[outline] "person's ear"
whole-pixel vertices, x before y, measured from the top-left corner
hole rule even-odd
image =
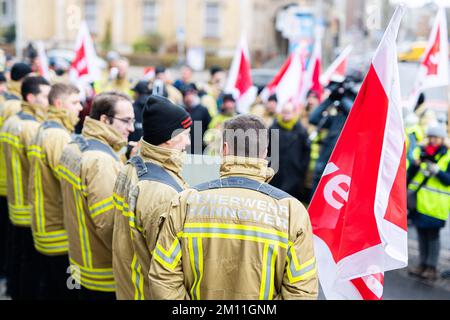
[[[227,142],[224,142],[222,148],[222,154],[224,157],[229,155],[229,146]]]
[[[109,124],[107,125],[111,124],[109,117],[107,115],[103,114],[102,116],[101,114],[99,121],[105,124]]]
[[[31,93],[30,93],[26,95],[26,101],[31,104],[35,103],[36,99],[34,95]]]
[[[57,108],[62,108],[63,105],[62,100],[63,99],[59,99],[59,98],[55,100],[54,101],[53,106]]]

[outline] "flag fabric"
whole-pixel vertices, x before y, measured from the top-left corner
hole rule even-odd
[[[310,63],[311,67],[310,80],[310,84],[309,89],[307,89],[306,93],[311,90],[316,92],[320,102],[322,95],[323,91],[323,87],[320,82],[321,68],[321,59],[322,53],[321,38],[317,37],[314,45],[314,49],[311,58]],[[305,97],[306,99],[306,94]]]
[[[352,46],[347,46],[338,56],[331,64],[328,68],[320,77],[320,82],[323,86],[327,86],[331,81],[340,82],[344,81],[347,67],[348,63],[348,58],[352,50]]]
[[[382,299],[385,271],[407,267],[407,235],[405,145],[402,117],[400,90],[396,46],[396,39],[400,23],[405,10],[404,6],[399,6],[396,10],[373,58],[371,65],[311,202],[309,212],[314,234],[314,243],[318,266],[319,279],[327,299]]]
[[[227,82],[225,89],[225,93],[233,94],[236,100],[237,110],[240,113],[248,113],[250,107],[255,101],[257,93],[257,88],[253,84],[251,74],[251,65],[249,52],[245,36],[241,36],[240,42],[236,50],[229,72]]]
[[[79,85],[82,84],[92,83],[100,78],[101,73],[93,42],[86,21],[81,22],[79,31],[76,42],[75,51],[75,57],[71,64],[70,71],[71,82]]]
[[[144,79],[147,80],[151,80],[155,78],[155,67],[145,67],[144,70]]]
[[[437,13],[433,27],[431,31],[427,46],[421,61],[418,74],[417,79],[407,102],[407,108],[411,111],[415,106],[422,91],[429,88],[445,86],[449,85],[448,72],[448,55],[449,57],[447,23],[445,9],[441,6]]]
[[[290,54],[276,75],[263,90],[260,95],[261,99],[266,102],[270,95],[276,94],[278,103],[278,110],[287,102],[294,98],[299,92],[302,80],[303,70],[303,64],[300,50],[296,50]]]
[[[43,42],[39,41],[38,41],[36,45],[37,45],[39,69],[38,71],[40,76],[44,77],[48,80],[50,80],[50,74],[49,69],[48,58],[46,54],[45,49]]]

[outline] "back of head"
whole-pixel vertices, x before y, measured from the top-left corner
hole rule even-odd
[[[101,116],[103,115],[107,116],[112,123],[112,119],[116,114],[115,107],[119,101],[125,101],[132,102],[130,98],[125,94],[113,91],[110,92],[105,92],[100,94],[95,97],[93,103],[92,108],[90,114],[90,118],[100,121]]]
[[[52,86],[52,87],[49,94],[49,103],[54,106],[56,101],[59,99],[63,99],[73,94],[79,94],[80,92],[78,88],[74,86],[69,84],[58,83],[53,85]]]
[[[259,158],[263,159],[267,156],[268,140],[268,130],[263,120],[259,117],[252,115],[241,115],[224,122],[223,142],[228,145],[228,155],[250,158]]]
[[[41,86],[50,86],[50,83],[44,78],[40,76],[32,76],[25,78],[21,86],[21,94],[24,101],[28,101],[27,98],[28,94],[37,95],[41,92]]]
[[[19,63],[15,63],[12,68],[10,73],[11,75],[11,80],[16,81],[21,81],[32,72],[32,71],[31,67],[28,64],[20,62]]]

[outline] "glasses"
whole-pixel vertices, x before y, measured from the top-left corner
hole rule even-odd
[[[127,118],[123,119],[123,118],[112,117],[110,118],[118,120],[120,121],[131,126],[131,125],[134,126],[136,122],[136,119],[132,118]]]

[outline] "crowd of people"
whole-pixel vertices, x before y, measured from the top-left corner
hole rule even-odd
[[[201,83],[193,81],[193,70],[187,66],[182,67],[180,79],[173,81],[165,67],[157,67],[151,77],[131,83],[128,73],[129,63],[125,58],[111,54],[104,75],[84,92],[69,83],[67,75],[56,67],[50,80],[37,75],[38,68],[31,62],[17,62],[8,66],[0,76],[0,277],[6,278],[8,294],[13,299],[67,299],[98,300],[121,299],[228,299],[317,298],[318,286],[311,227],[305,206],[310,202],[356,97],[362,76],[353,73],[342,82],[333,82],[322,92],[310,90],[303,106],[290,102],[280,105],[275,93],[264,102],[258,97],[246,115],[239,115],[236,109],[236,97],[223,91],[227,73],[219,67],[211,67],[209,82]],[[440,246],[439,232],[448,218],[450,206],[450,152],[446,145],[447,129],[431,118],[429,110],[423,111],[423,98],[412,113],[405,114],[408,199],[409,218],[419,234],[420,265],[410,270],[411,274],[426,279],[436,279]],[[181,174],[185,151],[194,154],[221,155],[221,181],[197,186],[188,186]],[[227,130],[267,130],[269,139],[258,139],[236,147],[223,132]],[[258,210],[268,212],[258,216],[251,201],[256,201]],[[277,131],[279,139],[272,141],[272,131]],[[278,160],[276,173],[272,169],[274,159]]]

